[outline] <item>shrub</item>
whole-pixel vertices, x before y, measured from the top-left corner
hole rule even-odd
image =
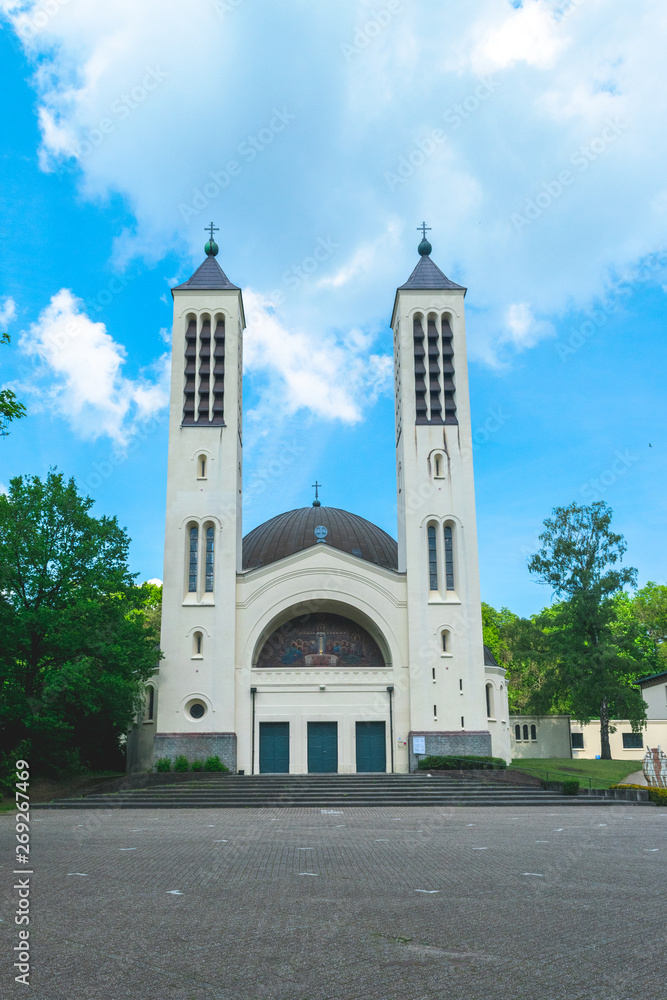
[[[189,763],[187,757],[184,755],[180,755],[176,757],[174,764],[174,772],[187,772],[189,769]]]
[[[649,800],[659,806],[667,806],[667,789],[657,788],[648,788],[649,796]]]
[[[217,771],[220,772],[224,771],[224,772],[228,771],[227,766],[223,763],[218,755],[214,755],[207,758],[204,764],[204,770],[213,772]]]
[[[505,759],[487,756],[470,756],[462,757],[433,755],[419,759],[418,768],[424,770],[437,770],[482,769],[507,768]]]
[[[573,779],[567,779],[562,782],[562,788],[563,794],[570,795],[578,795],[580,784],[579,780]]]
[[[171,760],[168,758],[160,758],[155,763],[155,770],[158,772],[167,772],[171,771]]]
[[[191,765],[191,770],[194,772],[200,772],[204,770],[204,762],[199,760],[194,760]]]

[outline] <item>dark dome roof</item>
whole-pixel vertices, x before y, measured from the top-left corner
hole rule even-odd
[[[398,568],[398,551],[397,542],[383,530],[361,517],[337,508],[312,506],[283,513],[258,526],[243,538],[243,569],[248,570],[263,566],[310,547],[318,543],[314,531],[317,526],[324,526],[327,530],[325,544],[349,553],[372,563],[394,570]]]

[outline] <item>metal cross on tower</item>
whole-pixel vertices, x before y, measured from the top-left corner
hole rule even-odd
[[[219,227],[215,227],[212,221],[209,225],[209,226],[205,227],[205,231],[208,231],[210,235],[210,240],[213,241],[214,239],[213,235],[214,231],[219,231]]]
[[[319,488],[321,488],[322,484],[319,484],[317,480],[316,480],[315,484],[312,484],[312,486],[315,490],[315,500],[317,501],[319,498],[318,492]]]
[[[431,231],[431,227],[428,227],[424,221],[420,226],[417,227],[418,231],[422,231],[422,235],[424,240],[426,240],[426,235],[427,231]]]

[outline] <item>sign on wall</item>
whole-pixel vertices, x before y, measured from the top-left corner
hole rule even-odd
[[[425,743],[425,737],[421,736],[421,737],[414,736],[413,739],[413,754],[426,754]]]

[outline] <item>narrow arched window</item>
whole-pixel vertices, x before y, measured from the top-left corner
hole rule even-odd
[[[198,631],[193,634],[193,656],[202,656],[203,652],[203,633],[200,631]]]
[[[492,719],[494,716],[493,693],[492,684],[487,684],[485,689],[486,693],[486,700],[487,718]]]
[[[146,691],[145,722],[152,722],[154,718],[154,710],[155,690],[152,685],[147,685]]]
[[[527,724],[523,724],[523,740],[525,741],[529,741],[529,728]]]
[[[515,740],[519,742],[521,741],[521,727],[518,723],[515,726]]]
[[[451,526],[447,525],[444,529],[445,551],[446,590],[455,590],[454,581],[454,568],[453,545],[453,535]]]
[[[205,455],[199,455],[197,462],[197,475],[199,479],[207,479],[207,459]]]
[[[450,639],[448,630],[444,629],[441,634],[441,640],[442,644],[441,649],[442,653],[450,653]]]
[[[206,553],[205,576],[205,592],[213,592],[214,576],[214,527],[208,527],[206,534]]]
[[[533,741],[537,741],[537,732],[536,725],[532,724],[530,728],[531,734],[531,740]]]
[[[197,592],[197,578],[198,556],[198,528],[194,525],[190,530],[189,565],[189,577],[188,592]]]
[[[434,525],[428,525],[428,550],[429,572],[429,586],[431,591],[437,591],[438,587],[437,552],[436,529]]]

